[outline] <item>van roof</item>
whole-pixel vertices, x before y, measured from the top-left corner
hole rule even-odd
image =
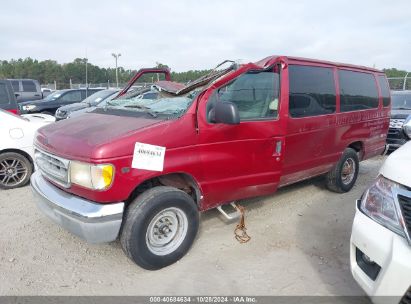
[[[382,71],[377,69],[364,66],[356,65],[341,63],[334,62],[323,60],[313,59],[300,57],[286,56],[274,55],[265,58],[255,63],[263,67],[267,65],[268,63],[272,62],[278,58],[283,58],[287,60],[288,61],[298,61],[307,63],[311,63],[324,64],[331,65],[337,67],[363,70],[377,73],[384,74]]]

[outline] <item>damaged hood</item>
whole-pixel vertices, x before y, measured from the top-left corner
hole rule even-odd
[[[158,119],[149,119],[145,113],[134,113],[134,116],[126,116],[114,115],[107,112],[108,114],[90,113],[59,122],[40,129],[37,134],[35,140],[35,145],[50,153],[71,159],[87,160],[99,158],[100,159],[122,156],[116,154],[113,142],[121,140],[124,137],[136,133],[153,125],[161,123],[164,120]],[[110,143],[111,148],[107,149]]]

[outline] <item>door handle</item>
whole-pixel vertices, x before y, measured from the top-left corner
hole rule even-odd
[[[282,150],[282,142],[281,140],[277,140],[276,142],[275,149],[275,154],[280,155]]]

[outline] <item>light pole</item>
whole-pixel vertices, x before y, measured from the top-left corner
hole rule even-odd
[[[83,59],[85,60],[85,70],[86,76],[85,74],[86,89],[88,88],[88,66],[87,68],[88,63],[88,59],[87,58]]]
[[[117,88],[119,87],[118,76],[118,59],[121,55],[119,52],[118,54],[112,53],[112,55],[115,59],[116,75],[116,80]]]
[[[403,89],[404,91],[406,88],[406,83],[407,77],[409,73],[410,72],[407,72],[404,78]]]

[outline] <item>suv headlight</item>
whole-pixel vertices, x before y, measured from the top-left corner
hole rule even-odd
[[[405,237],[404,227],[405,225],[401,212],[395,198],[395,189],[400,187],[400,185],[387,179],[380,175],[373,184],[364,194],[361,200],[360,209],[361,211],[375,221],[398,234]]]
[[[90,189],[97,190],[104,190],[110,187],[113,181],[114,177],[114,166],[110,164],[102,164],[96,165],[75,161],[70,162],[70,182]]]
[[[407,135],[410,140],[411,138],[411,114],[405,121],[403,125],[403,129],[405,134]]]

